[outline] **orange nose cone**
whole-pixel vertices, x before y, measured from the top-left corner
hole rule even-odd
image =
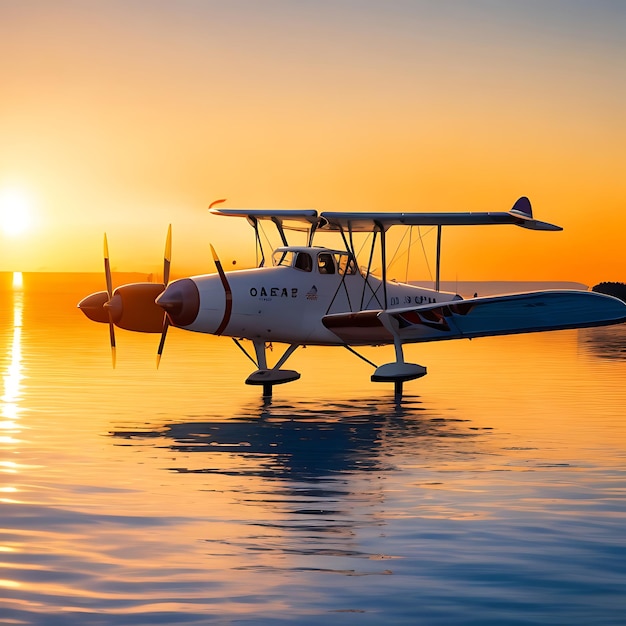
[[[77,306],[85,315],[89,319],[94,322],[107,323],[109,322],[109,316],[108,312],[104,307],[109,298],[107,291],[101,291],[87,296],[80,301]]]

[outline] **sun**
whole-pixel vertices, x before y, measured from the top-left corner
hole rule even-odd
[[[12,189],[8,189],[0,192],[0,229],[5,235],[13,237],[22,234],[28,230],[31,224],[31,201],[27,194],[20,190]]]

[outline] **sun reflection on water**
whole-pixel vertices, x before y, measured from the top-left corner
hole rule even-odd
[[[8,461],[0,461],[0,472],[5,473],[17,473],[20,466],[16,463]]]
[[[19,414],[19,406],[18,401],[21,394],[21,382],[23,378],[22,369],[22,347],[23,301],[23,293],[20,288],[15,287],[16,283],[14,278],[13,303],[13,332],[8,348],[9,363],[3,376],[4,392],[0,399],[3,403],[0,409],[0,414],[4,419],[0,424],[0,428],[15,428],[17,425],[16,421]],[[18,284],[21,286],[21,279]]]
[[[13,272],[13,276],[12,281],[13,290],[21,290],[23,287],[23,276],[22,272]]]
[[[23,307],[22,276],[20,272],[15,272],[13,278],[13,309],[12,332],[8,332],[7,351],[7,365],[2,377],[3,381],[3,389],[0,398],[0,453],[5,457],[0,460],[0,472],[13,474],[17,473],[18,465],[6,459],[6,454],[11,453],[20,442],[17,436],[21,432],[20,419],[20,400],[22,393],[23,368],[22,363],[22,341]],[[6,496],[19,492],[18,488],[12,485],[4,485],[0,490],[0,502],[6,504],[12,504],[18,501]]]

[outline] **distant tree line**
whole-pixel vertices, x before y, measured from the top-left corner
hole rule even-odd
[[[626,302],[626,284],[619,282],[602,282],[592,287],[592,291],[616,297]]]

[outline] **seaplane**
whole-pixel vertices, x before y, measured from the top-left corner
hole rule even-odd
[[[403,384],[426,375],[427,367],[404,360],[404,344],[610,325],[626,322],[626,303],[614,297],[588,291],[570,290],[540,291],[463,299],[459,294],[440,291],[441,242],[443,226],[512,225],[536,231],[561,231],[562,227],[535,219],[529,199],[521,196],[509,211],[481,212],[318,212],[312,209],[230,209],[218,206],[225,200],[214,201],[208,208],[213,216],[245,219],[254,228],[257,256],[256,267],[226,271],[212,245],[211,249],[216,272],[170,280],[171,248],[171,225],[166,238],[162,283],[142,282],[113,287],[106,233],[104,239],[104,262],[106,289],[81,299],[77,307],[92,321],[108,324],[114,365],[116,352],[115,327],[132,331],[162,334],[157,351],[157,367],[162,355],[169,326],[230,338],[255,366],[245,383],[262,387],[264,397],[271,397],[274,386],[300,379],[300,372],[282,368],[299,346],[340,346],[372,365],[371,382],[393,383],[396,396],[402,396]],[[388,279],[388,232],[391,227],[436,227],[436,268],[434,290]],[[394,345],[395,361],[377,366],[357,350],[362,346]],[[266,256],[261,235],[268,224],[282,244]],[[358,265],[356,236],[364,233],[368,240],[367,264]],[[322,233],[336,233],[342,243],[334,249],[313,244]],[[268,362],[268,348],[284,343],[285,349],[273,365]],[[307,245],[291,245],[286,235],[295,230]],[[378,272],[373,269],[373,262],[380,263]]]

